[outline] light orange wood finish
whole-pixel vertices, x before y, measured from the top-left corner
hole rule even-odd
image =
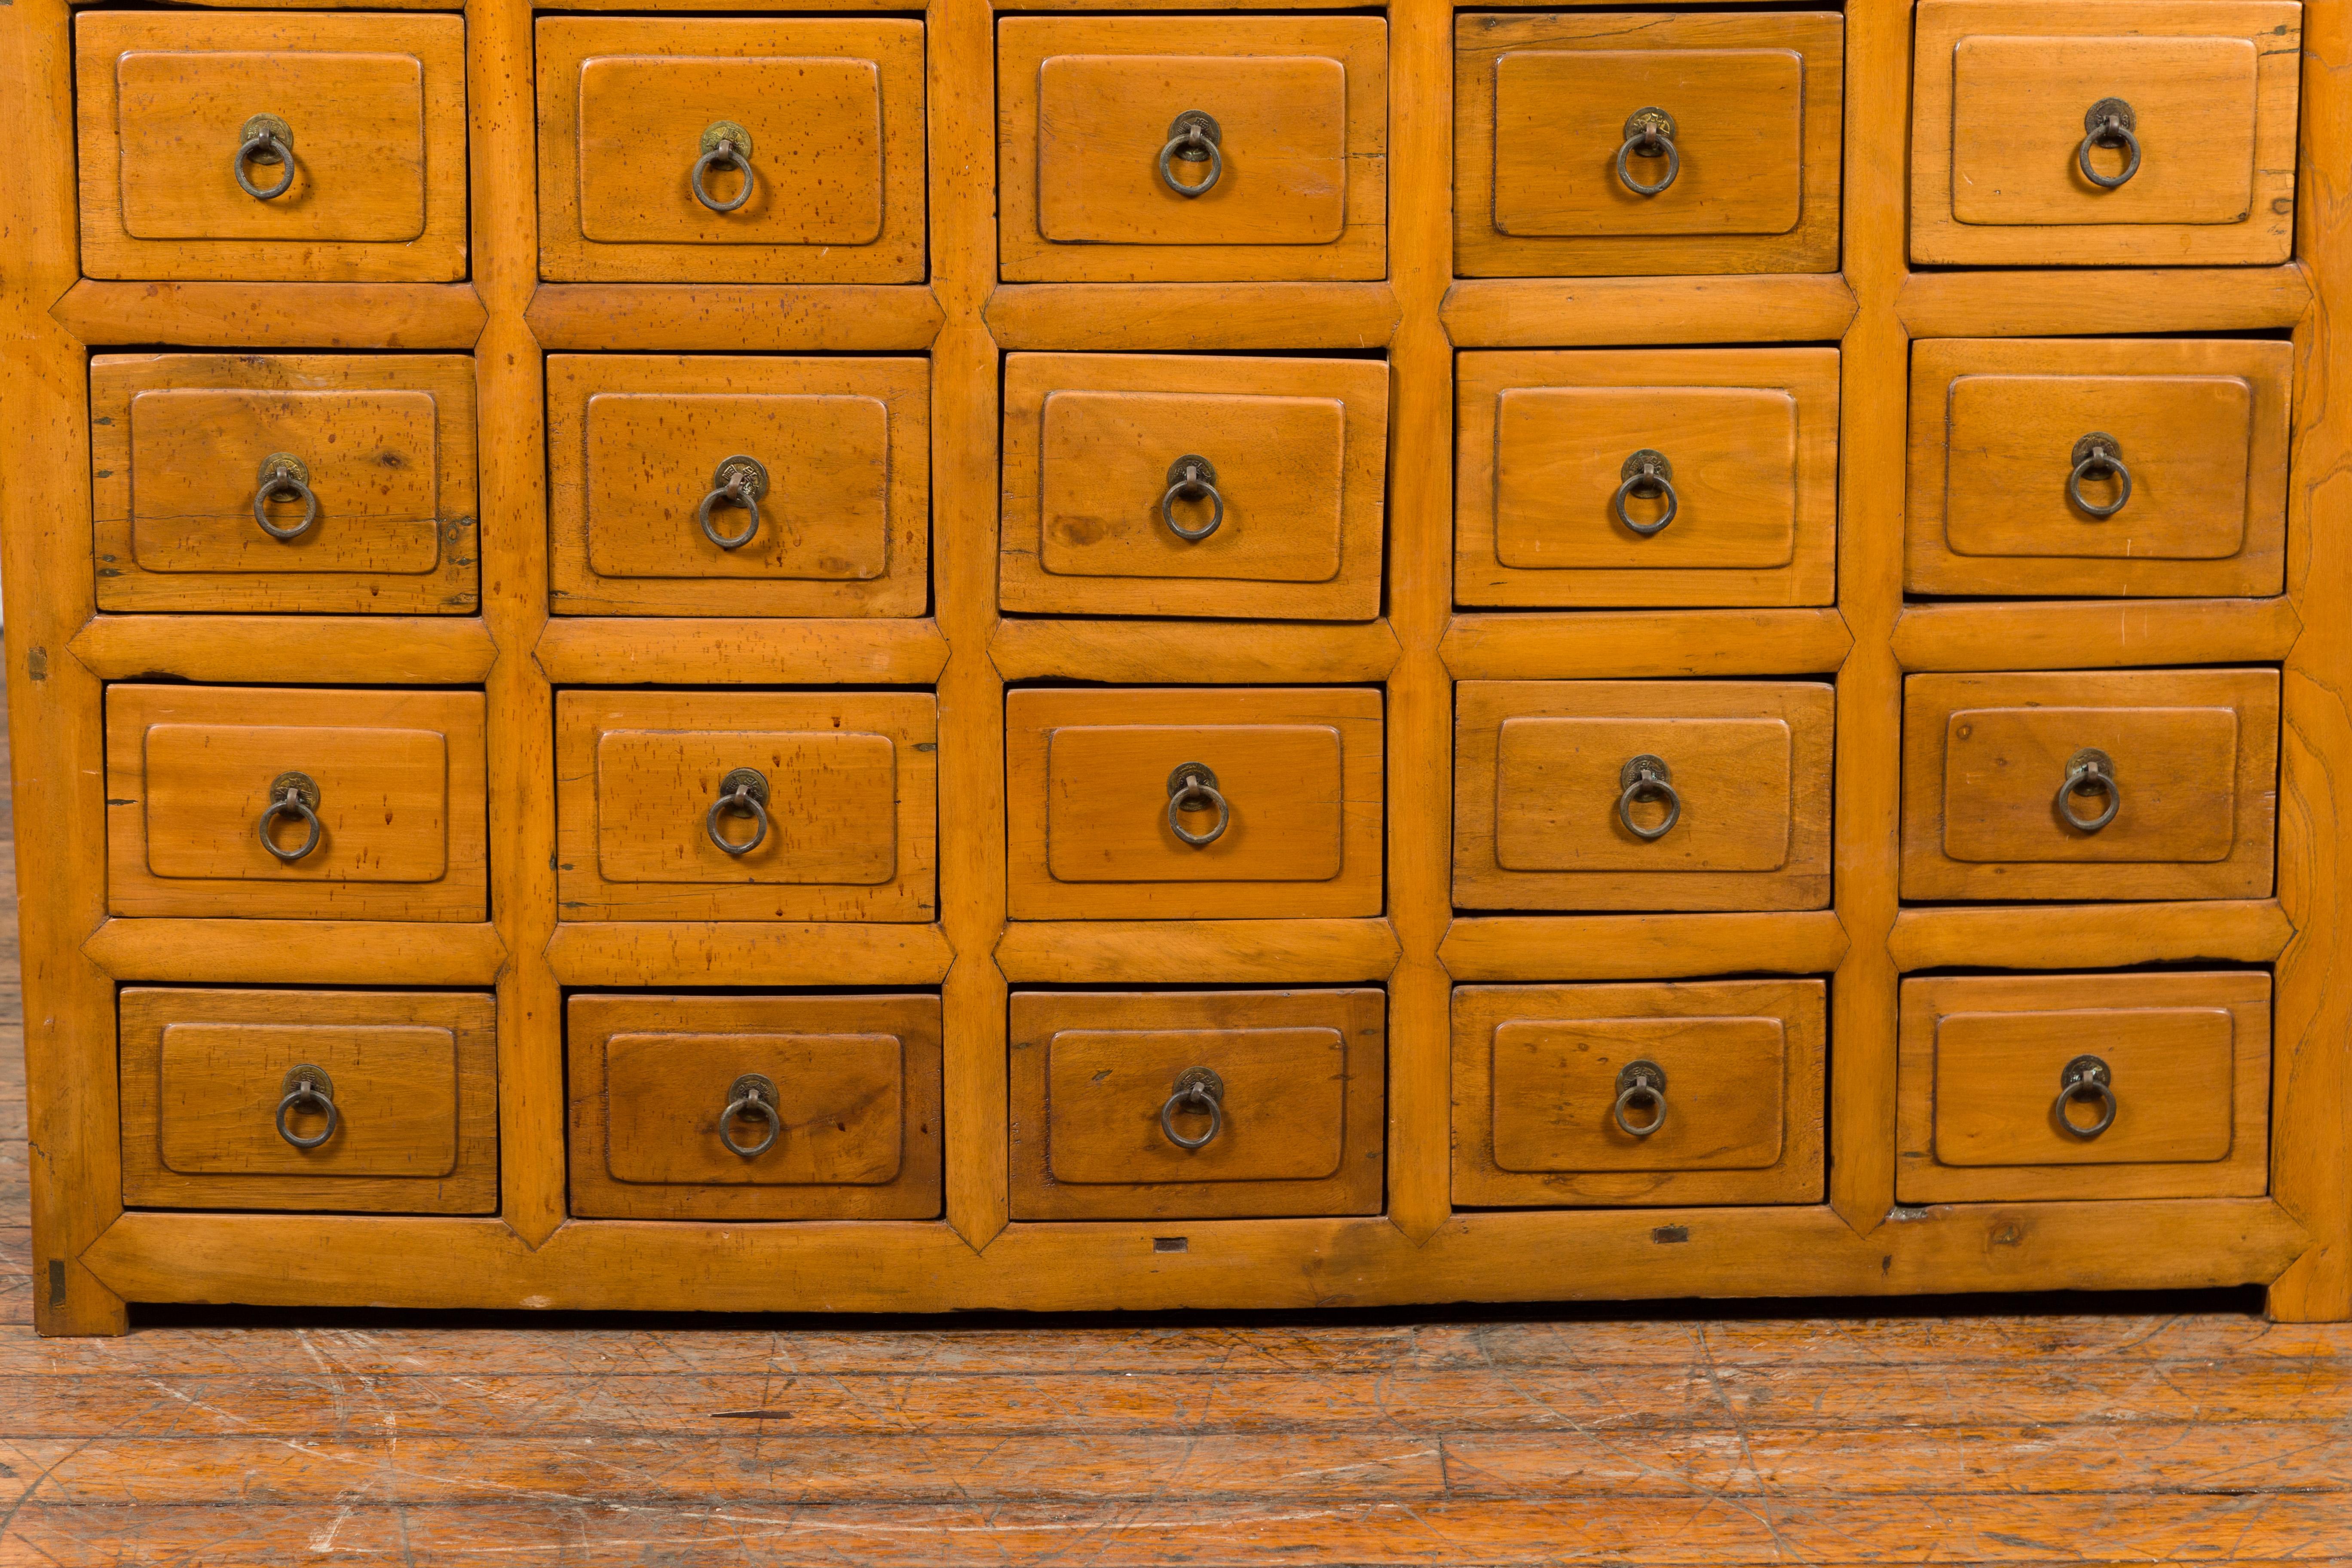
[[[551,976],[565,985],[614,987],[625,985],[772,987],[828,984],[936,986],[946,973],[954,956],[939,926],[904,922],[737,921],[566,921],[556,925],[543,950]]]
[[[2276,672],[2221,669],[2055,674],[1913,675],[1905,683],[1903,893],[1920,900],[2263,898],[2273,889],[2278,732]],[[2096,821],[2113,803],[2113,819],[2088,828],[2063,817],[2059,794],[2086,750],[2106,754],[2113,785],[2069,785],[2065,808],[2078,822]]]
[[[497,647],[479,619],[450,617],[251,616],[247,615],[96,616],[84,622],[68,645],[75,659],[89,672],[106,680],[165,677],[197,682],[267,681],[298,667],[310,679],[333,682],[454,685],[480,682],[492,668]]]
[[[167,918],[109,918],[82,944],[85,953],[109,974],[121,980],[185,983],[490,985],[499,978],[509,956],[494,925],[483,923]]]
[[[1397,667],[1401,652],[1392,626],[1381,621],[1348,625],[1262,622],[1242,626],[1219,626],[1209,636],[1194,624],[1178,620],[1023,618],[1001,622],[990,645],[990,658],[1006,681],[1065,679],[1137,682],[1207,681],[1244,683],[1305,679],[1333,682],[1379,682]]]
[[[2282,957],[2295,933],[2275,900],[2251,900],[2111,905],[1956,906],[1905,909],[1898,916],[1889,940],[1890,954],[1903,971],[1966,966],[2041,970],[2181,962],[2269,963]]]
[[[121,994],[123,1199],[140,1206],[377,1211],[459,1215],[492,1212],[497,1195],[496,1089],[492,998],[480,993],[126,988]],[[288,1106],[304,1082],[314,1091]],[[299,1148],[289,1139],[321,1140]],[[323,1077],[297,1075],[306,1066]]]
[[[77,20],[83,270],[94,278],[436,282],[462,279],[467,273],[465,28],[457,17],[220,12],[185,15],[89,12]],[[235,169],[251,117],[274,114],[291,132],[292,183],[282,195],[262,201],[240,188]],[[265,192],[287,175],[284,162],[259,163],[268,153],[243,158],[247,179]]]
[[[781,352],[785,353],[921,351],[936,341],[944,321],[935,291],[921,285],[639,284],[544,284],[532,294],[526,319],[533,336],[549,351]]]
[[[2271,977],[2259,971],[2128,974],[1909,979],[1902,986],[1899,1193],[1906,1203],[2259,1195],[2267,1190]],[[2104,1066],[2112,1105],[2086,1088],[2061,1097],[2067,1069],[2085,1055]],[[2097,1131],[2105,1108],[2113,1120]]]
[[[1388,399],[1388,367],[1364,362],[1158,356],[1012,354],[1005,362],[1001,604],[1007,612],[1369,620],[1380,612]],[[1171,479],[1188,456],[1215,497]]]
[[[1901,320],[1913,337],[2043,336],[2074,333],[2126,334],[2162,331],[2207,331],[2294,327],[2312,304],[2312,286],[2303,266],[2292,263],[2270,268],[2158,268],[2049,271],[1977,269],[1927,271],[1905,275],[1895,300]]]
[[[1902,610],[1890,644],[1906,670],[1968,670],[2005,668],[2026,663],[2040,668],[2091,668],[2274,661],[2284,657],[2303,628],[2291,599],[2282,597],[2250,601],[2185,600],[1991,602],[1907,605]]]
[[[1008,926],[994,952],[995,963],[1013,982],[1036,984],[1267,984],[1377,981],[1390,975],[1399,960],[1399,945],[1392,927],[1385,919],[1016,921]]]
[[[1213,24],[1175,17],[1006,18],[996,27],[1002,266],[1007,280],[1127,281],[1380,279],[1387,273],[1386,22],[1378,16],[1221,18]],[[1179,195],[1160,172],[1178,115],[1201,111],[1217,121],[1223,173],[1203,195]],[[1171,175],[1189,186],[1205,178],[1209,162],[1169,156]]]
[[[556,698],[560,917],[566,920],[929,921],[936,917],[936,700],[928,694],[569,691]],[[746,769],[761,776],[740,805],[729,780]]]
[[[996,286],[987,296],[984,319],[992,338],[1006,350],[1066,351],[1283,351],[1307,348],[1371,350],[1391,342],[1401,317],[1395,293],[1385,281],[1200,283],[1165,281],[1128,283],[1038,283]]]
[[[937,624],[930,620],[752,618],[551,618],[531,651],[549,679],[559,685],[623,683],[793,685],[928,683],[937,679],[949,654]]]
[[[184,347],[216,347],[255,352],[275,348],[331,350],[363,348],[406,352],[469,349],[481,338],[487,319],[480,296],[470,284],[353,283],[279,284],[264,290],[242,282],[179,281],[113,282],[83,279],[56,299],[48,312],[84,345],[140,345],[166,342]]]
[[[1569,614],[1461,614],[1447,620],[1442,647],[1445,666],[1456,678],[1498,679],[1599,676],[1665,677],[1834,672],[1853,649],[1853,639],[1838,610],[1822,609],[1586,612]]]
[[[801,19],[781,22],[705,16],[667,18],[545,17],[537,22],[540,270],[550,280],[893,284],[919,281],[924,274],[923,26],[910,19]],[[714,212],[698,199],[690,181],[711,128],[723,124],[748,133],[751,192],[733,211]],[[704,172],[704,190],[721,205],[741,195],[742,173],[715,163]]]
[[[1378,989],[1315,992],[1013,993],[1011,999],[1013,1215],[1015,1219],[1179,1219],[1373,1213],[1379,1208],[1382,1152],[1384,997]],[[1186,1073],[1205,1068],[1215,1083],[1177,1100]]]
[[[1455,281],[1444,294],[1440,318],[1452,342],[1460,348],[1538,347],[1570,342],[1592,345],[1699,343],[1761,338],[1776,342],[1831,341],[1842,336],[1855,316],[1855,296],[1842,275],[1823,274],[1706,275],[1675,278],[1516,279]]]
[[[1836,13],[1636,13],[1466,14],[1456,19],[1455,268],[1465,276],[1827,272],[1837,267],[1843,21]],[[1631,117],[1645,108],[1664,110],[1673,124],[1674,163],[1654,150],[1621,156]],[[1664,182],[1664,189],[1645,195],[1631,186]]]
[[[582,1216],[672,1220],[929,1219],[940,1212],[940,1004],[935,996],[619,996],[573,995],[567,1004],[572,1208]],[[764,1111],[740,1105],[744,1077],[765,1078]]]
[[[2036,265],[2271,263],[2288,258],[2294,228],[2298,44],[2303,7],[2292,0],[2137,0],[2070,13],[2010,0],[1923,0],[1918,4],[1912,153],[1911,258],[1919,263]],[[2078,158],[2105,180],[2123,175],[2127,153],[2116,148],[2083,149],[2088,111],[2111,97],[2129,103],[2142,153],[2139,169],[2110,189],[2084,178]]]
[[[1808,912],[1500,916],[1458,918],[1449,925],[1439,953],[1450,974],[1461,981],[1596,980],[1694,977],[1733,973],[1806,974],[1833,971],[1846,956],[1850,946],[1835,914],[1825,910]]]

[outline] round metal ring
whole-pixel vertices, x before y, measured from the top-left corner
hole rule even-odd
[[[730,1152],[744,1159],[754,1158],[773,1145],[781,1131],[781,1116],[772,1082],[759,1074],[740,1077],[730,1088],[730,1097],[717,1123],[719,1139]],[[739,1117],[757,1116],[766,1123],[766,1133],[757,1143],[746,1146],[735,1141],[730,1126]]]
[[[767,836],[771,820],[765,807],[767,786],[765,778],[755,770],[739,769],[730,773],[721,782],[720,792],[706,814],[706,833],[714,846],[728,855],[740,858],[759,847]],[[736,843],[722,836],[718,824],[723,812],[749,816],[754,820],[754,832],[749,839]]]
[[[738,127],[716,126],[705,133],[705,146],[690,172],[690,184],[697,200],[712,213],[723,215],[738,211],[751,199],[755,188],[755,178],[748,155],[748,138],[742,137]],[[731,200],[722,202],[713,197],[705,185],[705,174],[714,167],[733,168],[741,174],[741,186]],[[734,135],[724,134],[728,131],[737,132]]]
[[[272,538],[289,542],[307,533],[318,519],[318,500],[309,485],[307,467],[289,454],[278,453],[265,459],[260,470],[252,509],[257,524]],[[289,496],[300,500],[305,511],[300,522],[287,528],[272,523],[267,512],[267,502],[275,496]]]
[[[769,477],[763,464],[750,456],[739,454],[724,458],[714,471],[710,489],[698,509],[698,523],[708,539],[721,550],[733,551],[748,543],[758,533],[761,521],[759,504],[769,488]],[[746,528],[735,534],[720,534],[713,525],[713,510],[721,504],[740,505],[750,513]]]
[[[278,785],[273,800],[261,815],[257,825],[257,833],[263,847],[281,862],[291,864],[303,858],[317,847],[322,837],[322,826],[315,811],[297,786]],[[290,850],[280,847],[271,837],[270,828],[275,820],[283,816],[299,816],[308,826],[308,836],[299,847]]]
[[[1679,153],[1675,142],[1675,125],[1671,117],[1656,108],[1646,108],[1636,111],[1625,123],[1623,142],[1617,153],[1615,166],[1619,179],[1630,192],[1646,197],[1662,193],[1674,184],[1679,174]],[[1637,155],[1647,158],[1665,157],[1668,165],[1663,179],[1648,184],[1633,177],[1627,163],[1630,157]]]
[[[248,195],[264,202],[285,195],[294,181],[296,170],[290,146],[290,132],[272,117],[257,117],[244,128],[243,140],[233,159],[233,169],[237,184]],[[247,173],[247,162],[258,162],[266,165],[275,161],[283,171],[277,184],[267,190],[257,186]]]
[[[2076,443],[2075,461],[2066,486],[2070,501],[2089,516],[2101,520],[2115,515],[2129,501],[2132,492],[2132,478],[2111,438],[2092,435]],[[2081,489],[2084,478],[2104,475],[2116,479],[2120,491],[2114,502],[2103,506],[2087,500]]]
[[[1167,821],[1171,830],[1181,841],[1195,847],[1205,847],[1220,838],[1230,824],[1230,805],[1217,786],[1216,775],[1202,763],[1183,763],[1172,772],[1168,783]],[[1180,814],[1188,810],[1213,809],[1217,813],[1214,823],[1206,832],[1195,833],[1182,824]]]
[[[2053,1105],[2053,1114],[2062,1127],[2077,1138],[2086,1140],[2097,1137],[2114,1124],[2119,1106],[2118,1099],[2110,1083],[2107,1065],[2097,1057],[2084,1056],[2072,1059],[2062,1072],[2062,1087]],[[2086,1126],[2075,1123],[2067,1113],[2070,1103],[2085,1093],[2095,1094],[2102,1112],[2095,1122]]]
[[[2136,135],[2136,116],[2128,102],[2109,97],[2095,104],[2084,115],[2085,134],[2078,147],[2077,164],[2085,180],[2103,189],[2115,189],[2127,183],[2140,169],[2142,151]],[[2122,172],[2110,178],[2093,170],[2089,154],[2095,146],[2119,147],[2127,150],[2128,159]]]
[[[1188,199],[1203,195],[1219,183],[1223,170],[1220,129],[1213,119],[1197,110],[1187,110],[1171,123],[1168,139],[1158,158],[1160,176],[1170,190]],[[1207,174],[1199,184],[1186,184],[1177,178],[1171,163],[1178,160],[1209,164]]]
[[[1163,1132],[1171,1142],[1188,1151],[1200,1149],[1214,1140],[1222,1131],[1222,1080],[1213,1070],[1203,1068],[1192,1068],[1180,1074],[1174,1090],[1164,1103],[1160,1116]],[[1175,1131],[1174,1117],[1179,1110],[1188,1106],[1209,1116],[1211,1125],[1199,1138],[1187,1138]]]
[[[1161,517],[1171,532],[1189,542],[1196,542],[1213,535],[1222,525],[1225,506],[1215,484],[1216,469],[1204,458],[1192,454],[1180,458],[1169,469],[1169,483],[1160,503]],[[1178,521],[1172,506],[1179,499],[1205,497],[1213,505],[1213,514],[1207,522],[1194,530],[1187,528]]]
[[[316,1148],[329,1140],[339,1127],[339,1112],[330,1093],[308,1078],[300,1078],[278,1104],[275,1120],[278,1132],[283,1141],[299,1150]],[[289,1111],[304,1103],[312,1104],[324,1112],[327,1125],[314,1136],[306,1138],[294,1134],[288,1123]]]
[[[1667,1113],[1665,1096],[1662,1087],[1644,1078],[1637,1078],[1621,1088],[1612,1109],[1612,1116],[1618,1128],[1627,1135],[1638,1139],[1645,1139],[1655,1134],[1664,1124]],[[1637,1101],[1645,1101],[1654,1114],[1644,1125],[1635,1126],[1627,1120],[1627,1110]]]
[[[1612,502],[1620,523],[1637,535],[1645,538],[1654,536],[1675,521],[1678,511],[1678,497],[1672,481],[1672,466],[1661,452],[1647,448],[1631,454],[1621,468],[1622,479]],[[1629,514],[1627,500],[1635,498],[1664,500],[1664,513],[1652,523],[1636,522]]]
[[[2111,761],[2105,752],[2087,749],[2070,759],[2064,778],[2054,800],[2060,814],[2070,826],[2084,833],[2096,833],[2114,820],[2120,807],[2120,790]],[[2105,809],[2093,817],[2079,816],[2072,805],[2073,795],[2086,789],[2103,792],[2105,798]]]
[[[1643,841],[1654,841],[1668,833],[1678,822],[1681,805],[1678,793],[1671,784],[1671,771],[1661,758],[1646,754],[1629,760],[1621,770],[1622,793],[1616,809],[1625,829]],[[1636,823],[1631,812],[1634,804],[1644,796],[1664,802],[1667,816],[1654,827],[1644,827]]]

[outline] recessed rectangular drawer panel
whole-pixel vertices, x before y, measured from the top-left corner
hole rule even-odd
[[[557,697],[560,916],[581,920],[929,921],[936,911],[936,700],[928,693],[567,692]]]
[[[1381,1186],[1385,998],[1379,989],[1354,990],[1171,993],[1015,993],[1010,1002],[1014,1219],[1164,1218],[1378,1213]]]
[[[1460,986],[1454,992],[1454,1198],[1465,1205],[1814,1203],[1822,1198],[1826,985],[1819,980],[1682,984]]]
[[[1454,903],[1465,908],[1580,910],[1743,910],[1823,908],[1828,900],[1832,689],[1812,683],[1657,681],[1461,681],[1456,688]]]
[[[1007,17],[997,24],[1003,276],[1013,280],[1202,280],[1376,279],[1385,275],[1386,22],[1378,16],[1058,17]]]
[[[465,276],[467,249],[464,23],[457,16],[222,12],[205,15],[91,11],[77,19],[83,266],[89,277],[133,279],[447,281]]]
[[[1834,12],[1751,15],[1574,13],[1538,15],[1464,15],[1456,19],[1456,267],[1463,276],[1832,271],[1837,265],[1843,21]]]
[[[1830,603],[1834,596],[1838,351],[1832,349],[1476,352],[1458,356],[1456,601],[1465,605],[1502,606],[1781,605]]]
[[[548,357],[551,569],[556,614],[839,616],[920,615],[927,606],[929,518],[928,365],[922,359],[565,355]]]
[[[2028,5],[2017,0],[1923,0],[1916,12],[1911,256],[1917,263],[2044,265],[2247,264],[2285,261],[2292,245],[2301,6],[2287,0],[2129,0],[2075,10]]]
[[[493,999],[488,994],[130,988],[120,993],[124,1202],[134,1206],[487,1213],[497,1207],[497,1140]]]
[[[745,1220],[932,1218],[940,1212],[941,1139],[940,1006],[937,996],[579,996],[568,1002],[572,1212],[584,1217]]]
[[[915,19],[551,18],[538,21],[541,271],[551,280],[918,283],[925,275],[923,27]]]
[[[2282,588],[2292,345],[2283,342],[2167,340],[1927,340],[1913,345],[1907,586],[1916,593],[1966,595],[2229,595],[2277,594]]]
[[[1905,1202],[2261,1195],[2266,1190],[2271,980],[2261,972],[1909,978],[1901,988],[1898,1193]]]
[[[91,360],[92,498],[100,606],[103,610],[450,614],[477,609],[474,371],[464,356],[105,354]]]
[[[484,703],[479,693],[119,685],[107,689],[110,908],[117,915],[472,921],[486,918]]]
[[[1370,916],[1381,909],[1381,701],[1378,690],[1345,689],[1019,689],[1006,696],[1011,914],[1016,919]]]
[[[1379,614],[1389,374],[1380,362],[1145,355],[1013,354],[1006,361],[1002,602],[1008,611],[1364,620]]]
[[[1907,899],[2130,899],[2264,898],[2272,889],[2280,689],[2276,671],[2255,669],[1910,676],[1906,686],[1903,892]]]

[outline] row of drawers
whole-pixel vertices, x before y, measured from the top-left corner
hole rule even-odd
[[[462,20],[425,15],[91,12],[77,22],[84,270],[97,278],[455,280],[467,272],[467,114]],[[1196,280],[1378,279],[1387,275],[1387,23],[1377,16],[1005,17],[997,27],[1001,274],[1009,279]],[[551,279],[918,283],[927,271],[924,26],[912,19],[548,18],[537,23],[541,273]],[[1457,18],[1455,263],[1462,275],[1833,271],[1838,264],[1843,25],[1834,12],[1465,14]],[[2300,6],[2290,0],[2121,0],[2074,14],[2010,0],[1926,0],[1917,7],[1911,252],[1917,262],[2021,265],[2284,262],[2293,237]]]
[[[1008,612],[1364,620],[1381,612],[1390,381],[1379,360],[1015,353],[1004,361],[1000,603]],[[923,358],[554,355],[547,361],[551,603],[558,614],[913,616],[929,605],[929,375]],[[111,354],[92,361],[93,497],[101,609],[463,614],[478,605],[473,365],[464,356]],[[1456,600],[1468,606],[1826,605],[1834,597],[1840,352],[1832,348],[1475,351],[1457,355]],[[1913,347],[1907,585],[1921,594],[2231,596],[2281,591],[2293,348],[2283,341],[2198,339],[1924,340]]]
[[[931,921],[936,918],[937,700],[928,692],[565,691],[555,702],[559,914],[572,920]],[[1365,918],[1383,910],[1383,695],[1374,688],[1022,689],[1004,701],[1010,913],[1013,919]],[[110,907],[117,915],[477,921],[487,913],[484,703],[478,693],[115,685],[107,693]],[[1454,901],[1465,910],[1818,910],[1830,905],[1832,688],[1811,681],[1464,681],[1456,687]],[[1919,900],[2264,898],[2273,887],[2280,678],[2269,668],[1910,676],[1906,688],[1901,891]]]
[[[1008,1025],[1012,1215],[1017,1219],[1127,1219],[1379,1213],[1386,1114],[1384,995],[1370,989],[1012,994]],[[567,1005],[571,1211],[586,1218],[925,1219],[941,1212],[940,1005],[936,995],[582,995]],[[1905,1202],[2259,1194],[2266,1190],[2270,978],[2261,971],[1910,978],[1900,991],[1897,1192]],[[1453,1023],[1454,1200],[1462,1206],[1811,1203],[1822,1196],[1827,984],[1801,980],[1457,987]],[[488,1212],[497,1206],[497,1110],[492,998],[485,994],[126,988],[121,1001],[125,1201],[133,1205]]]

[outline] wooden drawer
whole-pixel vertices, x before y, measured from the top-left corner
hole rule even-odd
[[[1454,903],[1465,909],[1715,910],[1822,909],[1830,903],[1830,818],[1833,708],[1831,687],[1804,681],[1460,681],[1456,687]]]
[[[109,907],[113,915],[478,921],[487,918],[485,700],[470,691],[117,685],[106,691]]]
[[[1466,1206],[1820,1203],[1823,1195],[1826,984],[1819,980],[1616,984],[1460,986],[1453,993],[1454,1201]]]
[[[926,277],[924,36],[919,20],[880,18],[549,17],[537,22],[541,275],[552,280],[909,283]]]
[[[2189,669],[2016,674],[1913,675],[1905,682],[1902,895],[1917,900],[2151,900],[2265,898],[2273,888],[2280,678],[2269,669]]]
[[[1157,281],[1382,279],[1386,268],[1386,23],[1379,16],[1045,16],[1000,19],[997,36],[1002,276],[1012,280]],[[1214,126],[1192,135],[1200,115]]]
[[[557,695],[558,917],[572,920],[930,921],[936,918],[936,699],[927,692],[565,691]]]
[[[92,11],[76,18],[82,272],[96,279],[449,281],[466,277],[468,237],[465,26],[457,16],[213,12]]]
[[[99,608],[110,611],[463,614],[478,609],[474,364],[460,355],[247,355],[99,354],[90,363],[92,493]]]
[[[2257,1196],[2267,1191],[2271,979],[2265,973],[2235,972],[1906,978],[1900,990],[1897,1194],[1904,1203]]]
[[[1382,909],[1382,695],[1370,689],[1017,689],[1005,696],[1010,915],[1015,919],[1182,919],[1375,916]],[[1194,764],[1210,775],[1195,787]]]
[[[1835,597],[1839,351],[1829,348],[1472,352],[1457,356],[1456,602],[1483,606],[1826,605]]]
[[[1913,345],[1906,586],[1915,593],[1956,595],[2271,595],[2282,592],[2292,344],[2258,340],[1928,340]]]
[[[1455,19],[1455,268],[1461,276],[1828,272],[1838,268],[1843,19],[1836,13],[1574,13],[1465,14]]]
[[[2289,258],[2294,229],[2301,6],[2293,0],[2114,0],[2095,6],[2056,7],[2017,0],[1922,0],[1916,12],[1911,255],[1920,264],[2126,265],[2281,263]],[[2108,128],[2108,105],[2119,105],[2138,155]]]
[[[493,997],[487,994],[125,987],[119,994],[123,1203],[135,1206],[484,1214],[498,1209],[498,1127]]]
[[[548,356],[551,597],[554,614],[815,616],[916,616],[928,608],[929,473],[929,363],[920,359],[561,355]],[[725,487],[749,458],[757,516]]]
[[[1024,612],[1366,620],[1380,614],[1389,369],[1381,362],[1147,355],[1018,353],[1008,357],[1005,374],[1001,598],[1004,609]]]
[[[1376,1214],[1381,1208],[1384,1110],[1384,994],[1372,989],[1162,993],[1014,993],[1011,998],[1011,1216],[1017,1220],[1191,1218]]]
[[[571,1212],[581,1217],[740,1220],[936,1218],[941,1206],[940,1003],[936,995],[814,996],[576,995],[568,1002]]]

